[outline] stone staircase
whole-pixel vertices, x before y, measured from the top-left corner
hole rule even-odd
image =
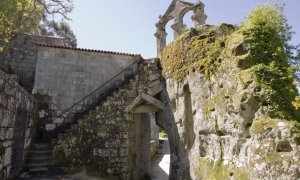
[[[64,118],[65,123],[60,126],[59,127],[52,139],[51,142],[45,143],[37,143],[32,145],[31,150],[28,155],[26,167],[25,177],[19,179],[41,179],[51,177],[57,173],[60,174],[63,172],[63,167],[55,168],[51,162],[52,151],[53,145],[61,140],[66,138],[69,134],[77,130],[79,125],[78,120],[87,118],[93,112],[97,111],[98,106],[104,102],[109,101],[118,91],[121,92],[124,87],[133,82],[137,75],[138,71],[131,69],[135,66],[139,67],[140,62],[136,62],[132,64],[132,65],[125,69],[110,80],[108,81],[115,81],[109,85],[110,82],[105,83],[105,86],[102,86],[91,93],[80,101],[75,104],[70,108],[63,113],[64,115],[59,116],[54,118]]]
[[[50,166],[51,165],[51,161],[50,159],[51,157],[50,144],[33,144],[31,150],[29,154],[28,163],[27,165],[29,173],[35,175],[40,175],[47,174]]]
[[[104,173],[113,175],[118,174],[118,178],[123,178],[129,174],[129,165],[131,160],[127,159],[129,154],[128,149],[131,143],[134,141],[135,135],[128,131],[131,123],[126,120],[126,114],[125,109],[133,103],[142,93],[150,96],[154,96],[161,91],[161,79],[157,61],[153,60],[153,61],[145,62],[139,67],[141,72],[125,84],[108,96],[96,106],[78,120],[76,124],[72,124],[69,129],[58,135],[58,138],[53,143],[55,153],[60,154],[69,154],[68,160],[64,159],[60,159],[61,162],[55,162],[58,163],[62,163],[69,160],[78,159],[80,163],[83,162],[90,162],[86,164],[93,164]]]

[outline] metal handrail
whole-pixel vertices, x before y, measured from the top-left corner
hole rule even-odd
[[[71,112],[74,108],[76,111],[76,106],[79,105],[90,98],[90,97],[95,96],[96,96],[99,91],[100,93],[102,89],[114,79],[125,72],[133,68],[133,66],[140,63],[141,61],[142,60],[138,60],[131,64],[120,72],[110,79],[108,80],[100,86],[84,97],[80,100],[75,103],[70,107],[62,112],[62,113],[57,116],[53,117],[53,121],[54,120],[58,118],[65,118],[67,117],[63,117],[66,113]],[[91,105],[94,103],[89,104]],[[134,75],[134,74],[135,73],[131,74]],[[99,100],[100,99],[96,100],[99,101]],[[138,66],[137,69],[138,71]]]

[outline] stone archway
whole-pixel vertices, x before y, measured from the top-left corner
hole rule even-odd
[[[164,15],[159,17],[159,21],[156,24],[157,30],[155,34],[155,36],[157,40],[157,56],[159,56],[159,54],[166,46],[166,40],[167,34],[165,30],[165,26],[169,21],[174,20],[174,24],[171,26],[173,30],[174,36],[174,38],[176,38],[182,33],[184,29],[183,18],[186,13],[193,10],[193,14],[192,19],[194,23],[195,27],[206,23],[205,22],[207,17],[204,12],[204,4],[201,2],[193,3],[180,0],[173,0],[173,1],[167,10]]]
[[[140,94],[125,110],[127,113],[127,118],[129,121],[129,148],[129,157],[130,161],[129,168],[131,172],[130,179],[144,179],[144,176],[148,174],[150,167],[151,163],[150,148],[150,140],[151,126],[149,117],[146,113],[154,113],[163,110],[163,103],[154,97],[144,93]]]

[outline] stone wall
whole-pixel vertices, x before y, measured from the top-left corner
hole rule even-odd
[[[46,124],[46,130],[50,131],[56,128],[55,124],[63,123],[61,122],[53,122],[51,118],[61,113],[86,96],[110,79],[135,62],[141,59],[140,56],[116,54],[112,53],[96,52],[92,52],[78,49],[76,50],[63,48],[47,47],[40,46],[38,49],[38,53],[34,87],[33,92],[40,100],[40,102],[44,104],[39,110],[40,114],[40,119]]]
[[[160,71],[156,60],[152,61],[144,61],[139,67],[139,74],[127,84],[120,88],[93,110],[92,110],[83,118],[79,120],[78,124],[73,125],[67,134],[59,136],[59,141],[55,144],[54,153],[54,162],[58,164],[68,162],[70,167],[74,166],[80,168],[92,169],[108,175],[116,176],[122,179],[140,179],[147,171],[150,165],[150,143],[151,137],[150,130],[151,128],[149,115],[145,114],[155,109],[147,103],[146,99],[159,93],[161,89],[160,75]],[[130,111],[128,107],[135,107],[135,103],[142,106],[134,110],[134,114],[126,111]],[[152,108],[148,109],[144,107],[147,105]],[[146,102],[146,105],[140,105]]]
[[[161,60],[166,81],[166,90],[162,97],[165,103],[164,111],[158,114],[158,123],[168,131],[171,151],[171,164],[170,179],[277,179],[291,179],[295,180],[300,178],[300,144],[299,139],[300,133],[299,119],[295,119],[275,117],[267,113],[271,103],[276,99],[269,99],[269,92],[275,93],[279,90],[273,86],[271,90],[267,89],[268,85],[261,83],[257,78],[257,67],[265,66],[269,68],[277,64],[258,63],[251,55],[248,44],[244,41],[245,37],[237,32],[228,31],[229,25],[222,25],[215,27],[204,26],[200,29],[189,31],[174,42],[163,52]],[[275,98],[280,100],[281,96],[295,97],[296,88],[292,84],[292,80],[287,77],[287,73],[274,76],[265,76],[267,83],[277,82],[280,77],[285,83],[278,92],[285,93]],[[297,109],[292,106],[292,102],[286,102],[286,106],[291,107],[287,113],[289,118]],[[283,61],[279,61],[282,65],[276,68],[276,72],[285,71],[280,68],[289,66]],[[218,39],[218,34],[222,35],[224,39]],[[217,50],[215,42],[220,43]],[[182,55],[180,50],[186,50]],[[214,50],[214,56],[209,51]],[[182,61],[177,61],[177,57]],[[216,59],[207,59],[212,57]],[[182,56],[178,56],[179,52]]]
[[[37,54],[36,44],[44,44],[60,46],[65,46],[64,39],[62,38],[44,36],[40,36],[22,33],[17,34],[13,37],[13,41],[10,44],[8,48],[6,49],[5,53],[1,53],[0,57],[2,58],[0,64],[0,68],[4,71],[9,74],[14,74],[18,76],[20,80],[20,84],[29,92],[31,92],[33,87],[35,75],[36,68]]]
[[[35,113],[35,101],[32,95],[31,95],[12,78],[0,70],[0,179],[8,179],[9,177],[13,177],[22,170],[25,157],[33,137],[33,130]]]

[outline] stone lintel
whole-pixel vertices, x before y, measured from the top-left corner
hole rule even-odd
[[[132,109],[132,113],[144,113],[157,112],[161,110],[157,107],[151,104],[146,105],[148,104],[144,105],[139,105],[135,107]]]
[[[162,110],[163,110],[163,103],[157,99],[147,94],[143,93],[142,96],[143,99],[157,107]]]
[[[125,112],[130,112],[132,113],[135,107],[139,106],[140,105],[145,104],[145,102],[143,101],[145,101],[149,102],[145,105],[149,105],[147,104],[149,103],[154,106],[161,110],[163,110],[163,103],[157,99],[147,94],[143,93],[144,94],[140,95],[128,106],[127,107],[125,110]]]

